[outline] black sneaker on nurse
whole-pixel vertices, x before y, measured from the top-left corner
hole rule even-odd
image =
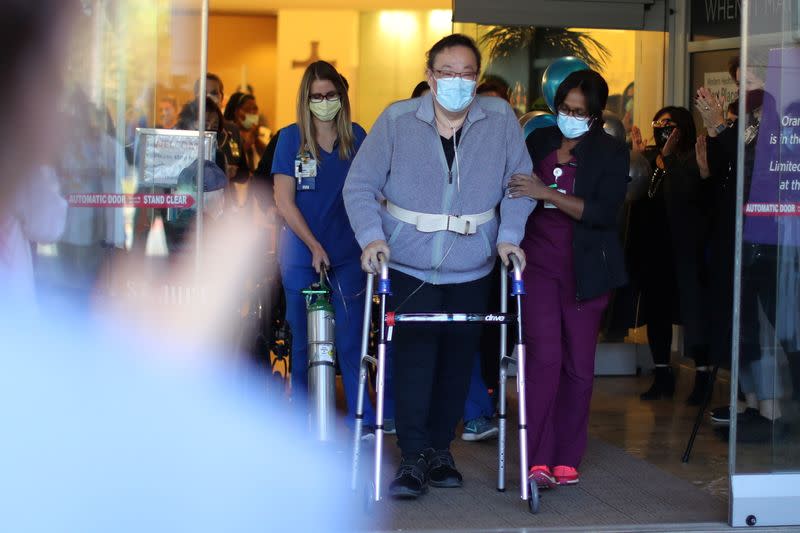
[[[415,499],[426,492],[428,487],[428,482],[427,475],[428,465],[424,455],[420,454],[412,457],[403,457],[399,468],[394,479],[389,486],[389,493],[391,497],[398,499]]]

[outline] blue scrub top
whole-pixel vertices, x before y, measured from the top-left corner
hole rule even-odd
[[[317,165],[316,189],[312,191],[296,191],[295,202],[312,232],[328,254],[332,266],[359,259],[361,253],[344,206],[342,194],[343,186],[353,158],[343,160],[339,158],[337,141],[332,154],[320,149],[320,160]],[[281,130],[274,157],[272,169],[273,174],[283,174],[294,177],[294,162],[300,150],[300,132],[297,124],[293,124]],[[279,260],[283,266],[311,267],[311,252],[305,244],[286,224],[281,233]],[[366,132],[360,125],[353,123],[355,142],[354,156],[366,136]]]

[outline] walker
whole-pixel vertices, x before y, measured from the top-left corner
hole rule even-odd
[[[376,357],[368,354],[370,327],[369,319],[373,296],[374,274],[368,274],[365,295],[365,318],[363,327],[357,405],[352,464],[351,489],[357,491],[368,365],[376,366],[376,415],[374,477],[366,486],[366,499],[369,506],[382,502],[381,473],[381,463],[383,444],[385,357],[387,344],[391,339],[391,330],[409,322],[434,322],[496,324],[501,326],[500,345],[499,423],[498,448],[498,468],[497,491],[505,492],[506,400],[506,385],[508,365],[517,364],[517,387],[519,399],[520,491],[521,499],[528,502],[530,512],[537,513],[539,509],[539,495],[536,483],[527,479],[527,437],[524,370],[525,366],[525,348],[522,338],[522,297],[525,293],[523,284],[521,263],[513,253],[510,258],[513,268],[513,280],[510,294],[516,298],[517,314],[508,313],[508,268],[502,264],[501,277],[501,313],[487,314],[461,313],[386,313],[386,299],[391,292],[387,262],[381,260],[377,291],[380,301],[380,315],[379,342]],[[516,324],[516,360],[507,353],[507,330],[509,324]]]

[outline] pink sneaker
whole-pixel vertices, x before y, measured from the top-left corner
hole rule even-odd
[[[556,466],[553,468],[553,472],[556,482],[560,485],[568,485],[577,484],[579,481],[579,473],[575,468],[567,466]]]
[[[549,467],[545,465],[532,466],[529,472],[528,480],[534,480],[539,488],[545,489],[546,488],[553,488],[557,486],[557,481],[551,472]]]

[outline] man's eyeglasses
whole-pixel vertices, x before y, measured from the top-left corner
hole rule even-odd
[[[320,103],[325,100],[332,101],[336,101],[340,99],[340,95],[336,92],[332,91],[325,94],[315,93],[310,95],[309,98],[310,102],[315,103]]]
[[[464,72],[456,72],[448,70],[433,69],[433,72],[436,79],[449,78],[461,78],[468,81],[476,81],[478,76],[477,72],[470,71]]]
[[[589,117],[588,113],[582,109],[573,109],[565,104],[561,104],[557,109],[558,113],[576,118],[581,120],[586,119]]]

